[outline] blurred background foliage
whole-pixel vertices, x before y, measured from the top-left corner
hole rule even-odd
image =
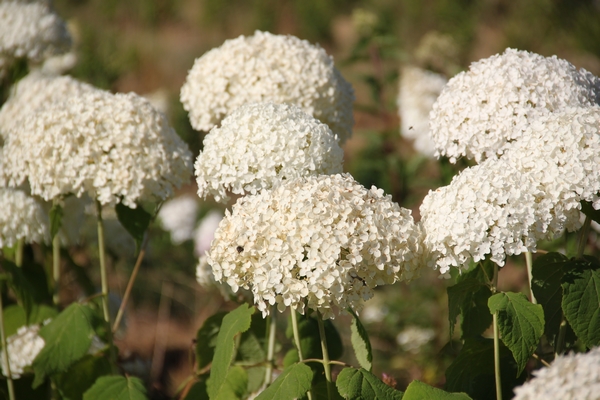
[[[381,187],[403,206],[412,209],[418,221],[418,207],[428,190],[447,184],[455,173],[466,166],[465,162],[455,165],[430,159],[414,151],[410,142],[401,136],[396,102],[400,69],[403,65],[419,63],[424,67],[451,77],[472,62],[513,47],[549,56],[555,54],[600,76],[600,0],[367,0],[171,0],[54,0],[54,6],[73,32],[79,62],[71,72],[75,77],[103,88],[121,92],[133,91],[143,95],[160,93],[166,100],[167,112],[175,129],[188,143],[195,155],[202,149],[202,134],[193,130],[179,100],[179,91],[195,59],[227,39],[251,34],[258,29],[280,34],[292,34],[322,46],[333,56],[344,77],[353,84],[356,92],[354,137],[346,144],[346,169],[365,185]],[[150,232],[149,251],[134,290],[134,303],[130,310],[128,331],[120,345],[147,361],[155,357],[160,335],[164,367],[152,367],[157,393],[172,394],[191,366],[188,356],[196,330],[208,315],[227,305],[217,292],[207,292],[195,283],[196,258],[191,240],[175,247],[171,244],[169,235],[155,223]],[[363,314],[375,351],[375,373],[386,373],[402,390],[414,378],[435,385],[444,384],[444,371],[455,351],[448,335],[446,281],[438,279],[436,271],[426,271],[423,277],[411,283],[382,288],[368,304]],[[110,284],[116,292],[122,293],[134,261],[133,253],[127,256],[112,255],[113,275],[119,278]],[[521,259],[504,266],[500,285],[513,290],[521,288],[526,281]],[[448,35],[453,41],[434,52],[438,57],[420,58],[418,52],[422,39],[432,32]],[[82,247],[71,251],[72,262],[85,266],[93,256]],[[341,317],[336,323],[347,342],[348,322]],[[217,205],[202,201],[198,218]],[[418,337],[407,341],[420,346],[406,346],[407,329]],[[180,192],[196,193],[191,183]]]

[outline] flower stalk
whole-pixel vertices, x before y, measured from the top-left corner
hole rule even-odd
[[[323,357],[323,363],[327,385],[328,398],[333,400],[333,383],[327,343],[325,332],[324,325],[321,313],[317,311],[317,318],[320,337],[322,351]]]
[[[110,316],[108,298],[109,293],[108,286],[107,270],[106,266],[105,253],[104,230],[102,215],[102,206],[99,201],[96,201],[97,215],[97,224],[98,238],[99,256],[101,277],[102,293],[102,303],[103,313],[107,328],[107,336],[110,348],[110,357],[113,362],[117,361],[114,346],[112,330],[111,331]]]
[[[7,388],[8,386],[9,398],[11,400],[16,400],[13,382],[10,364],[9,354],[7,344],[7,340],[5,332],[3,307],[2,300],[2,294],[3,282],[0,282],[0,332],[1,336],[2,346],[4,350],[3,354],[4,356],[4,362],[6,366]]]
[[[494,370],[495,376],[496,398],[498,400],[502,400],[501,374],[500,369],[500,339],[499,334],[498,315],[498,311],[493,313],[493,329],[494,351]],[[492,291],[494,294],[497,293],[498,274],[498,265],[494,263],[494,273],[492,283]]]
[[[269,386],[271,382],[274,363],[275,338],[276,330],[276,314],[277,312],[276,307],[272,307],[271,311],[266,321],[267,325],[267,331],[266,333],[268,338],[267,351],[267,364],[265,374],[264,387]]]

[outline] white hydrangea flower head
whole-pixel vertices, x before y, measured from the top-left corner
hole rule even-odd
[[[573,353],[558,356],[549,367],[542,368],[534,372],[534,378],[530,380],[521,386],[514,389],[515,395],[514,400],[543,400],[550,399],[573,400],[597,400],[600,395],[600,346],[592,349],[587,353]]]
[[[33,194],[49,200],[72,193],[79,197],[84,193],[104,204],[113,205],[119,202],[134,209],[138,201],[162,200],[172,195],[175,188],[188,181],[191,174],[191,154],[187,146],[174,131],[163,114],[154,109],[147,100],[132,93],[115,95],[98,90],[68,99],[50,108],[43,109],[23,120],[20,125],[9,132],[5,141],[3,162],[9,185],[14,186],[28,180]]]
[[[7,347],[9,355],[9,361],[11,374],[13,379],[19,379],[24,372],[26,368],[31,366],[33,361],[45,345],[44,339],[39,335],[40,325],[32,325],[30,326],[23,326],[19,328],[17,332],[7,338]],[[6,364],[4,355],[5,349],[0,352],[0,362],[2,369],[3,376],[8,376],[8,369]]]
[[[600,127],[600,106],[582,108],[566,108],[539,118],[524,129],[522,138],[510,145],[502,157],[517,168],[534,175],[534,179],[542,184],[545,192],[561,201],[567,210],[579,209],[581,200],[592,202],[594,209],[600,209]],[[578,213],[571,212],[571,218],[563,222],[569,230],[579,229]]]
[[[49,238],[49,223],[48,216],[44,211],[42,205],[33,198],[21,190],[8,188],[0,188],[0,249],[4,247],[11,247],[21,239],[26,243],[37,242],[47,242]]]
[[[194,231],[199,204],[197,197],[192,195],[181,195],[164,203],[161,208],[158,214],[158,218],[164,230],[170,233],[172,242],[177,245],[193,238]]]
[[[341,75],[334,65],[333,60],[321,47],[295,37],[257,31],[251,36],[243,36],[225,41],[222,46],[211,50],[196,60],[181,90],[181,101],[188,112],[192,126],[197,130],[208,131],[219,124],[221,120],[243,104],[254,102],[266,102],[294,104],[329,126],[343,144],[351,135],[353,122],[352,107],[354,96],[352,87]]]
[[[584,69],[579,70],[567,61],[555,57],[546,57],[533,53],[508,48],[504,53],[473,63],[468,70],[457,75],[450,80],[433,106],[430,118],[431,134],[438,150],[437,155],[449,156],[451,163],[463,155],[478,162],[484,159],[500,155],[509,143],[522,138],[524,129],[541,115],[558,111],[566,107],[586,107],[600,103],[600,80]]]
[[[0,109],[0,135],[5,136],[12,130],[19,126],[22,118],[41,109],[51,107],[58,102],[62,102],[66,99],[79,96],[90,92],[103,93],[98,89],[93,86],[75,79],[69,76],[60,76],[49,74],[39,70],[34,70],[12,87],[10,96]]]
[[[211,210],[201,220],[194,232],[194,251],[196,256],[200,257],[210,250],[211,243],[214,238],[214,234],[220,223],[223,218],[223,212],[216,210]]]
[[[377,188],[366,189],[347,174],[304,177],[282,182],[270,190],[240,198],[234,206],[231,213],[227,211],[215,234],[208,260],[217,281],[226,282],[236,293],[239,288],[251,290],[258,308],[266,316],[275,303],[281,312],[287,307],[304,313],[306,307],[320,312],[324,318],[332,318],[349,307],[359,312],[364,302],[372,297],[374,287],[414,278],[418,274],[424,259],[421,229],[414,223],[410,210],[402,208]]]
[[[401,132],[403,136],[414,141],[414,148],[421,153],[432,158],[436,151],[435,145],[430,137],[429,128],[429,114],[437,98],[448,81],[443,75],[412,66],[402,68],[399,86],[399,93],[397,101],[398,108],[401,124]]]
[[[59,16],[52,11],[48,4],[43,2],[3,1],[0,5],[0,79],[16,59],[24,58],[34,63],[39,63],[48,58],[68,51],[71,46],[71,39],[64,22]]]
[[[489,159],[478,165],[466,169],[456,176],[449,185],[430,192],[425,198],[420,208],[422,226],[425,236],[424,242],[431,256],[430,265],[445,275],[452,266],[467,270],[470,259],[476,262],[481,261],[488,255],[492,261],[502,266],[506,256],[518,254],[527,251],[535,252],[538,240],[551,239],[563,230],[565,218],[569,220],[580,213],[577,209],[565,210],[559,197],[554,193],[547,193],[544,185],[535,179],[535,175],[522,171],[503,159]]]
[[[396,342],[406,351],[412,353],[418,353],[421,348],[430,342],[435,338],[435,333],[433,329],[416,326],[408,326],[399,333],[396,337]]]
[[[214,196],[215,200],[225,202],[229,199],[227,191],[237,194],[255,194],[261,190],[269,188],[278,181],[303,176],[321,174],[332,174],[342,172],[343,152],[337,141],[335,136],[327,126],[295,106],[283,104],[263,103],[252,103],[241,106],[222,121],[222,125],[211,130],[204,139],[204,146],[195,163],[195,171],[198,187],[198,195],[204,198],[208,195]]]

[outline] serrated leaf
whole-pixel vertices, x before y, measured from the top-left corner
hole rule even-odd
[[[267,400],[271,399],[276,400],[284,400],[288,399],[291,400],[302,397],[304,395],[310,390],[313,376],[313,370],[305,364],[301,363],[298,363],[285,368],[276,380],[259,395],[255,400]]]
[[[492,314],[498,312],[498,324],[501,340],[511,351],[518,367],[516,377],[522,372],[538,345],[543,332],[544,324],[544,319],[543,310],[541,305],[531,303],[523,293],[504,292],[493,295],[488,301],[489,309]]]
[[[446,371],[446,383],[445,390],[452,392],[465,392],[474,399],[495,399],[494,352],[493,339],[471,337],[465,339],[464,344],[459,354]],[[515,379],[517,367],[511,352],[504,344],[500,342],[500,364],[503,399],[512,399],[512,389],[516,386],[523,383],[526,377],[526,373],[522,373],[519,377]]]
[[[246,372],[241,366],[232,366],[227,372],[224,384],[222,386],[216,397],[209,396],[211,400],[233,400],[242,398],[246,392],[248,384],[248,377]],[[209,389],[210,391],[210,383],[208,383]]]
[[[148,400],[147,394],[142,380],[136,377],[114,376],[102,376],[94,384],[83,396],[83,400]]]
[[[403,400],[472,400],[466,393],[450,393],[436,388],[414,379],[408,386],[404,394]]]
[[[35,292],[34,288],[25,275],[23,268],[19,267],[15,264],[8,260],[4,259],[2,261],[2,267],[5,272],[8,273],[8,286],[12,289],[16,296],[20,305],[22,305],[24,310],[25,310],[26,316],[29,316],[35,303]]]
[[[344,368],[337,377],[336,385],[339,391],[340,395],[346,399],[374,400],[378,399],[399,400],[403,398],[403,393],[392,388],[384,383],[378,378],[370,372],[364,369]]]
[[[46,376],[65,371],[76,361],[82,358],[88,352],[92,339],[95,334],[93,327],[93,310],[87,306],[77,303],[73,303],[59,314],[47,325],[41,328],[39,334],[45,341],[45,346],[33,361],[33,368],[35,373],[34,388],[43,382]]]
[[[49,319],[53,318],[58,314],[57,310],[49,306],[43,305],[34,305],[29,316],[29,321],[27,318],[24,308],[19,305],[12,305],[4,309],[4,317],[5,333],[6,337],[10,336],[16,333],[19,328],[26,325],[40,324]]]
[[[130,234],[134,238],[138,251],[144,238],[144,235],[153,217],[140,206],[137,206],[134,210],[120,203],[118,203],[115,207],[118,219],[122,225]]]
[[[50,224],[50,232],[51,240],[54,238],[61,228],[63,215],[64,214],[62,206],[56,203],[51,207],[49,214]]]
[[[478,336],[488,328],[492,321],[491,316],[487,307],[487,301],[492,293],[488,286],[475,277],[467,277],[462,279],[453,286],[447,288],[449,308],[450,336],[452,338],[455,323],[458,316],[462,314],[462,337],[473,336]]]
[[[195,349],[197,365],[197,371],[201,370],[211,363],[214,355],[214,349],[216,346],[218,334],[221,327],[222,321],[227,313],[225,312],[219,312],[206,319],[201,328],[197,332]]]
[[[103,356],[86,355],[86,356],[72,365],[67,371],[59,375],[55,381],[57,389],[59,390],[63,400],[81,400],[84,394],[96,381],[99,377],[111,374],[111,366],[109,361]]]
[[[589,348],[600,344],[600,270],[588,270],[580,271],[567,282],[562,283],[563,291],[562,308],[566,318],[579,339]],[[572,271],[571,275],[575,275]]]
[[[351,325],[351,342],[354,349],[357,360],[361,367],[370,372],[372,368],[372,350],[368,334],[355,312],[351,310],[350,312],[353,317]]]
[[[251,317],[255,311],[255,307],[250,307],[246,304],[242,304],[236,309],[230,312],[223,318],[220,330],[217,337],[217,344],[215,350],[209,379],[207,383],[208,392],[211,399],[217,399],[220,395],[228,390],[226,383],[227,377],[227,372],[233,358],[234,348],[234,340],[235,336],[249,329],[251,324]]]
[[[328,387],[328,383],[324,377],[320,379],[316,378],[313,382],[313,385],[310,392],[312,395],[312,400],[343,400],[343,397],[339,393],[337,386],[333,385],[330,387]],[[301,400],[307,400],[309,396],[304,396]]]
[[[242,333],[237,351],[237,356],[236,361],[252,364],[257,364],[266,359],[265,343],[266,323],[266,319],[260,314],[255,313],[252,317],[250,329],[243,333]]]

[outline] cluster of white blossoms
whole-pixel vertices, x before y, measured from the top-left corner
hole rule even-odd
[[[71,39],[63,20],[50,9],[49,5],[43,2],[3,1],[0,5],[0,79],[15,60],[23,58],[35,63],[39,63],[52,56],[68,51],[71,46]]]
[[[164,203],[161,208],[158,214],[158,218],[163,229],[169,232],[171,236],[171,241],[175,244],[180,244],[188,240],[193,238],[198,208],[198,202],[197,197],[190,195],[181,195]]]
[[[137,201],[163,199],[172,195],[175,187],[188,182],[191,172],[191,154],[187,146],[174,131],[163,114],[154,109],[147,100],[132,93],[115,95],[98,90],[76,96],[43,109],[21,120],[21,124],[9,131],[3,149],[3,165],[9,185],[16,186],[28,180],[32,193],[48,200],[72,193],[79,197],[84,193],[104,204],[114,204],[120,202],[134,209]]]
[[[396,342],[406,351],[414,354],[418,353],[421,348],[431,342],[435,337],[435,331],[430,328],[425,328],[417,326],[408,326],[399,333],[396,337]]]
[[[0,110],[0,135],[5,136],[21,124],[21,119],[41,109],[50,107],[57,102],[61,102],[68,98],[80,96],[86,93],[94,92],[99,93],[101,92],[93,86],[75,79],[69,76],[58,76],[35,70],[27,75],[11,88],[11,94]]]
[[[573,400],[597,400],[600,392],[600,346],[592,349],[587,353],[574,353],[558,356],[549,367],[542,368],[534,372],[535,377],[521,386],[514,389],[515,395],[514,400],[543,400],[550,399]]]
[[[30,326],[23,326],[19,328],[17,332],[7,338],[7,345],[11,375],[13,379],[19,379],[24,372],[26,368],[31,366],[33,361],[45,345],[44,339],[39,335],[40,325],[32,325]],[[8,377],[8,369],[5,360],[5,348],[0,353],[0,361],[3,375]]]
[[[353,122],[352,105],[354,98],[353,89],[334,66],[333,59],[320,47],[295,37],[256,31],[255,35],[228,40],[220,47],[211,50],[196,60],[181,90],[181,101],[188,112],[192,126],[198,130],[209,131],[234,110],[247,103],[258,102],[288,103],[294,105],[328,125],[343,144],[351,135]]]
[[[197,257],[200,257],[206,253],[210,248],[212,241],[214,238],[214,233],[223,217],[223,213],[221,211],[211,210],[200,221],[194,232],[194,252]]]
[[[47,241],[49,236],[49,223],[47,214],[45,213],[41,204],[21,190],[6,188],[0,188],[0,249],[4,247],[12,247],[17,241],[22,239],[26,243],[37,242],[39,243]]]
[[[451,184],[430,192],[424,199],[420,208],[421,222],[425,235],[424,243],[432,257],[431,266],[439,269],[442,274],[447,273],[450,267],[467,268],[470,260],[481,261],[489,254],[492,261],[502,266],[507,255],[513,255],[528,251],[535,251],[537,242],[544,239],[552,239],[563,227],[565,214],[571,219],[580,215],[576,208],[568,211],[560,209],[560,199],[552,196],[544,191],[544,186],[535,180],[533,175],[524,173],[503,159],[498,160],[488,159],[481,164],[464,170],[452,180]]]
[[[266,190],[256,195],[239,198],[231,213],[227,212],[216,233],[208,258],[216,280],[229,284],[235,293],[240,288],[251,290],[258,308],[265,316],[276,303],[280,311],[288,307],[304,313],[305,307],[318,311],[326,318],[334,318],[336,314],[348,308],[360,310],[364,301],[372,297],[374,287],[416,277],[424,259],[421,229],[414,223],[410,210],[403,209],[377,188],[366,189],[347,174],[305,177],[282,182],[271,190]]]
[[[436,151],[435,145],[432,140],[429,133],[429,114],[433,105],[447,82],[447,79],[442,75],[413,66],[409,66],[402,69],[399,86],[399,93],[397,102],[401,125],[401,133],[404,137],[414,140],[414,149],[427,156],[432,157]]]
[[[471,64],[469,70],[458,74],[450,80],[434,105],[430,117],[431,134],[438,150],[437,154],[449,157],[451,162],[455,162],[458,157],[465,156],[478,162],[486,158],[495,157],[501,154],[509,143],[522,138],[526,127],[540,116],[552,112],[556,112],[566,107],[587,107],[600,103],[600,79],[583,69],[578,70],[567,61],[554,57],[546,57],[533,53],[508,48],[503,54],[493,56]]]
[[[337,141],[335,136],[327,126],[295,106],[283,104],[261,103],[252,103],[240,107],[222,121],[222,126],[213,128],[204,140],[204,147],[197,159],[195,165],[199,196],[204,198],[208,195],[212,195],[216,201],[228,201],[227,191],[236,194],[255,194],[261,190],[269,188],[278,181],[304,176],[322,174],[332,174],[342,172],[343,152]]]

